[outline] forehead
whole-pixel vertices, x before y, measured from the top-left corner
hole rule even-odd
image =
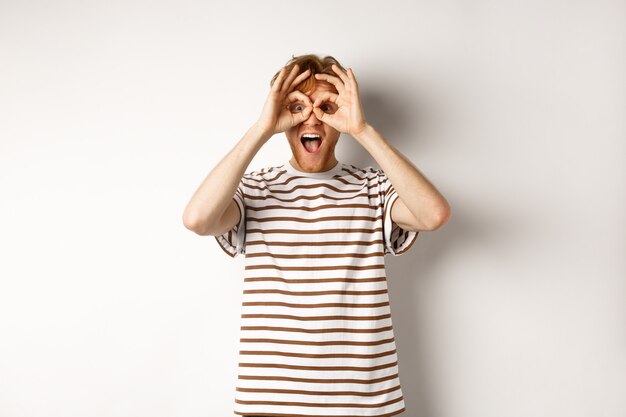
[[[337,91],[333,84],[329,83],[325,81],[317,81],[314,89],[307,92],[308,91],[303,91],[303,93],[307,95],[312,99],[314,100],[317,96],[318,95],[324,92],[330,91],[331,92],[337,94]]]

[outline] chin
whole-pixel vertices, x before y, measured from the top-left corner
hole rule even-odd
[[[318,154],[314,156],[309,155],[295,154],[295,158],[301,166],[305,167],[306,166],[323,166],[328,159],[330,159],[329,156]]]

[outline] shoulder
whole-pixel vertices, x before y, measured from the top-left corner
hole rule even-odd
[[[352,175],[373,185],[383,183],[386,177],[384,173],[381,169],[371,166],[367,166],[361,167],[351,164],[344,164],[344,168],[347,175]]]
[[[242,180],[246,180],[254,182],[265,182],[273,180],[282,175],[285,171],[284,166],[282,165],[275,166],[269,166],[257,169],[250,170],[244,174]]]

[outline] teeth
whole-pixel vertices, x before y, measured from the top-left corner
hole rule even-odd
[[[304,134],[302,137],[302,138],[307,139],[307,138],[314,139],[319,139],[320,137],[320,135],[318,134]]]

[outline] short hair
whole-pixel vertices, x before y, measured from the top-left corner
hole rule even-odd
[[[308,69],[311,69],[309,76],[295,87],[295,89],[307,93],[315,89],[318,82],[328,83],[325,81],[316,79],[314,75],[318,73],[338,76],[332,68],[333,63],[346,72],[344,67],[332,56],[326,56],[322,57],[315,54],[306,54],[298,56],[292,55],[292,57],[285,66],[286,68],[286,72],[284,77],[286,77],[295,65],[299,64],[299,75]],[[278,71],[273,77],[270,82],[271,87],[281,71]],[[336,88],[331,84],[329,85],[337,92]]]

